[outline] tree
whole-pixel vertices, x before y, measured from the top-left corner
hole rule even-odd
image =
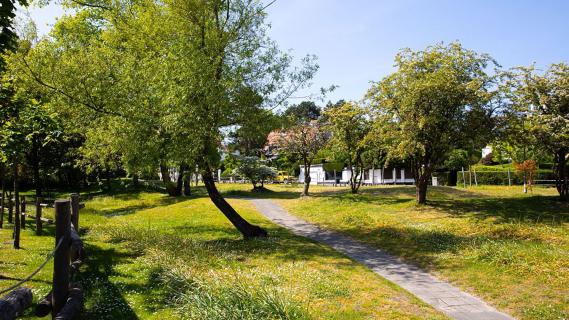
[[[246,118],[242,120],[240,126],[234,131],[229,134],[231,141],[229,145],[229,151],[239,151],[239,154],[251,156],[261,156],[263,148],[264,147],[268,136],[271,131],[281,128],[282,121],[280,117],[272,112],[271,110],[259,109],[259,112],[248,114]]]
[[[317,120],[321,117],[321,108],[317,106],[314,102],[310,101],[304,101],[296,105],[290,106],[283,114],[283,116],[287,122],[293,125],[295,124],[299,124]]]
[[[2,91],[7,93],[8,100],[2,99],[3,103],[0,112],[0,159],[5,161],[12,169],[12,178],[13,182],[15,214],[14,221],[14,240],[13,245],[15,249],[20,249],[20,233],[21,223],[19,188],[19,178],[20,166],[25,153],[28,147],[27,132],[29,122],[26,121],[27,114],[21,111],[26,111],[23,107],[22,101],[14,99],[15,95],[10,85],[6,85],[6,90]]]
[[[260,191],[265,190],[264,185],[265,181],[272,178],[276,178],[276,170],[264,164],[258,157],[252,156],[245,156],[239,158],[237,167],[234,171],[235,174],[240,175],[250,180],[253,185],[253,191]]]
[[[506,127],[514,132],[518,132],[518,136],[510,140],[513,144],[524,148],[528,145],[553,155],[554,159],[554,172],[556,180],[556,188],[562,200],[569,201],[569,173],[567,167],[569,152],[569,65],[565,63],[552,64],[544,73],[538,73],[534,66],[518,68],[506,73],[506,89],[509,107]],[[524,132],[519,132],[516,128],[522,128]]]
[[[449,177],[448,186],[456,186],[458,178],[458,171],[470,165],[470,158],[469,154],[467,150],[459,149],[453,149],[450,153],[447,159],[445,160],[444,165],[449,171]]]
[[[537,164],[535,160],[529,159],[531,160],[525,160],[524,162],[520,163],[515,163],[514,161],[514,167],[517,172],[523,175],[524,179],[524,187],[530,190],[531,191],[533,191],[533,187],[534,181],[537,171]]]
[[[428,183],[432,173],[436,167],[442,164],[452,150],[464,145],[483,145],[487,136],[486,130],[493,129],[491,118],[493,110],[495,78],[486,73],[487,68],[496,64],[491,57],[463,48],[458,42],[447,45],[439,44],[429,47],[423,51],[402,50],[396,57],[395,64],[397,71],[372,86],[367,95],[375,113],[376,130],[380,131],[389,150],[388,157],[409,161],[416,186],[416,200],[418,204],[425,204]]]
[[[292,68],[292,57],[281,52],[273,41],[267,36],[266,7],[259,1],[240,0],[234,1],[221,0],[169,1],[119,1],[97,6],[82,6],[68,2],[76,12],[59,20],[50,37],[40,42],[22,63],[27,69],[29,77],[45,87],[53,96],[53,102],[70,114],[80,123],[91,122],[93,118],[103,119],[116,119],[126,125],[121,144],[121,154],[130,149],[141,150],[136,145],[148,136],[157,137],[159,141],[150,148],[153,152],[146,164],[158,159],[160,166],[195,162],[200,169],[208,194],[215,205],[246,238],[265,236],[266,231],[247,222],[233,209],[216,188],[213,173],[220,165],[220,150],[226,129],[239,125],[246,119],[264,109],[276,108],[298,90],[304,88],[318,68],[313,57],[305,57],[300,67]]]
[[[310,171],[312,163],[318,152],[323,148],[327,141],[329,136],[324,130],[323,126],[318,121],[312,121],[307,123],[297,125],[283,132],[281,135],[278,143],[279,149],[286,153],[296,155],[300,160],[304,169],[304,186],[302,195],[307,196],[309,195],[309,187],[311,182]]]
[[[325,111],[325,116],[327,123],[327,128],[330,132],[331,138],[329,142],[329,149],[335,154],[334,158],[338,160],[344,160],[347,164],[350,171],[350,187],[353,194],[357,193],[361,185],[363,176],[363,171],[365,168],[364,155],[369,149],[369,142],[366,138],[370,131],[371,127],[371,123],[364,109],[352,102],[347,102],[340,106],[329,108]]]
[[[23,6],[27,5],[27,1],[23,0],[14,1],[12,0],[2,0],[0,10],[0,70],[3,71],[5,67],[5,63],[3,55],[12,50],[16,47],[18,38],[16,32],[14,31],[13,24],[15,16],[16,6],[17,3]]]

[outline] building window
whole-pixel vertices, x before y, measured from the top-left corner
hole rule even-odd
[[[333,171],[325,171],[325,180],[334,180],[335,178],[335,172]]]

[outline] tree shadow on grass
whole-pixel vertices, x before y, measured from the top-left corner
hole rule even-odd
[[[251,239],[245,240],[240,235],[233,227],[229,226],[227,228],[214,226],[193,226],[174,227],[175,234],[184,234],[184,237],[193,233],[199,235],[208,234],[212,236],[205,239],[197,239],[198,246],[208,248],[216,257],[224,257],[230,259],[242,260],[250,258],[258,258],[267,259],[285,262],[290,261],[308,261],[319,259],[334,257],[341,257],[342,255],[333,249],[324,244],[311,240],[307,238],[295,235],[290,231],[276,225],[262,225],[268,232],[269,238]],[[172,246],[162,243],[161,250],[172,250],[172,254],[176,254],[177,247],[176,238],[174,237],[169,240],[174,242]],[[340,265],[350,265],[354,264],[348,260],[343,259],[331,262],[327,260],[327,264]]]
[[[496,218],[496,223],[506,223],[545,224],[555,226],[559,226],[569,221],[569,204],[561,202],[555,196],[533,196],[531,197],[501,198],[495,198],[483,197],[467,199],[437,200],[429,201],[429,205],[453,216],[470,216],[480,219]]]
[[[119,252],[113,248],[108,249],[104,249],[98,246],[86,244],[85,249],[88,255],[88,259],[85,265],[81,269],[76,279],[83,287],[85,294],[85,302],[86,307],[83,313],[83,319],[139,319],[123,296],[123,288],[119,288],[110,278],[110,277],[119,275],[115,269],[116,265],[126,262],[137,256],[130,253]]]
[[[223,192],[223,196],[229,198],[244,198],[267,199],[297,199],[301,197],[300,192],[288,191],[274,191],[269,189],[265,189],[267,190],[253,192],[250,190],[231,190]]]
[[[89,213],[96,215],[101,215],[107,217],[125,216],[137,213],[137,212],[150,209],[172,205],[189,200],[191,197],[163,197],[163,198],[151,200],[144,204],[129,205],[112,209],[103,209],[101,210],[89,208],[90,209],[83,209],[89,211]],[[125,197],[124,201],[135,199],[136,198],[129,198]]]
[[[466,246],[476,244],[488,239],[486,237],[476,236],[460,236],[450,232],[438,230],[428,230],[406,227],[392,227],[382,226],[362,232],[359,228],[349,228],[345,232],[355,238],[371,244],[372,246],[380,248],[391,254],[402,258],[413,264],[416,264],[428,270],[435,269],[438,260],[437,255],[442,254],[456,254]]]

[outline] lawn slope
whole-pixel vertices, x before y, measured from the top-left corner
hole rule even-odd
[[[442,315],[399,288],[379,277],[364,267],[325,247],[294,235],[262,218],[247,200],[231,199],[231,203],[250,221],[268,229],[271,237],[265,240],[244,241],[201,191],[202,195],[189,198],[170,198],[158,193],[146,192],[129,192],[95,197],[86,202],[86,208],[81,211],[82,236],[85,241],[89,259],[76,280],[82,284],[86,292],[86,306],[83,317],[87,319],[383,319],[445,319]],[[22,236],[23,250],[11,249],[9,224],[0,233],[0,288],[6,288],[33,270],[53,247],[53,228],[47,228],[46,236],[35,236],[30,222]],[[48,292],[53,265],[49,263],[36,279],[28,284],[37,298]]]
[[[272,188],[275,192],[264,195],[273,197],[293,214],[329,229],[341,232],[416,263],[445,279],[449,280],[463,289],[481,297],[500,309],[510,313],[521,319],[569,319],[569,204],[558,201],[554,188],[535,188],[532,194],[522,194],[519,187],[483,187],[466,189],[441,187],[429,189],[429,203],[425,206],[415,206],[413,186],[365,187],[359,195],[351,195],[343,188],[321,187],[312,188],[312,197],[300,198],[294,195],[301,189],[281,186]]]

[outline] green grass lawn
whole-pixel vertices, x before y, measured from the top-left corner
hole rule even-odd
[[[81,283],[86,293],[85,319],[313,319],[445,319],[442,315],[401,289],[391,284],[360,265],[325,247],[294,235],[262,218],[247,200],[231,199],[231,203],[250,221],[268,229],[271,236],[265,240],[243,241],[240,236],[204,195],[202,189],[198,189],[197,195],[189,198],[171,198],[155,192],[126,192],[109,195],[99,194],[86,201],[86,208],[81,211],[80,223],[89,259],[75,280]],[[30,220],[21,239],[23,250],[12,250],[10,224],[0,231],[0,290],[9,286],[35,269],[54,247],[53,228],[46,226],[44,236],[34,236],[33,225]],[[27,286],[32,288],[36,300],[49,292],[53,264],[49,263]],[[229,194],[232,187],[244,190],[246,186],[223,187]],[[24,318],[32,318],[31,309]],[[285,197],[291,194],[285,191],[281,195]],[[45,216],[54,214],[47,209]]]
[[[300,187],[271,186],[272,192],[267,192],[259,197],[272,197],[293,214],[329,229],[341,232],[416,263],[465,290],[481,297],[500,309],[522,319],[569,319],[569,204],[558,201],[555,188],[535,188],[532,194],[523,194],[520,187],[503,187],[493,186],[466,189],[445,187],[429,188],[429,203],[425,206],[415,206],[413,186],[364,187],[359,195],[349,194],[346,188],[312,187],[312,197],[298,198]],[[239,187],[225,186],[233,190]],[[243,191],[232,191],[237,195]]]

